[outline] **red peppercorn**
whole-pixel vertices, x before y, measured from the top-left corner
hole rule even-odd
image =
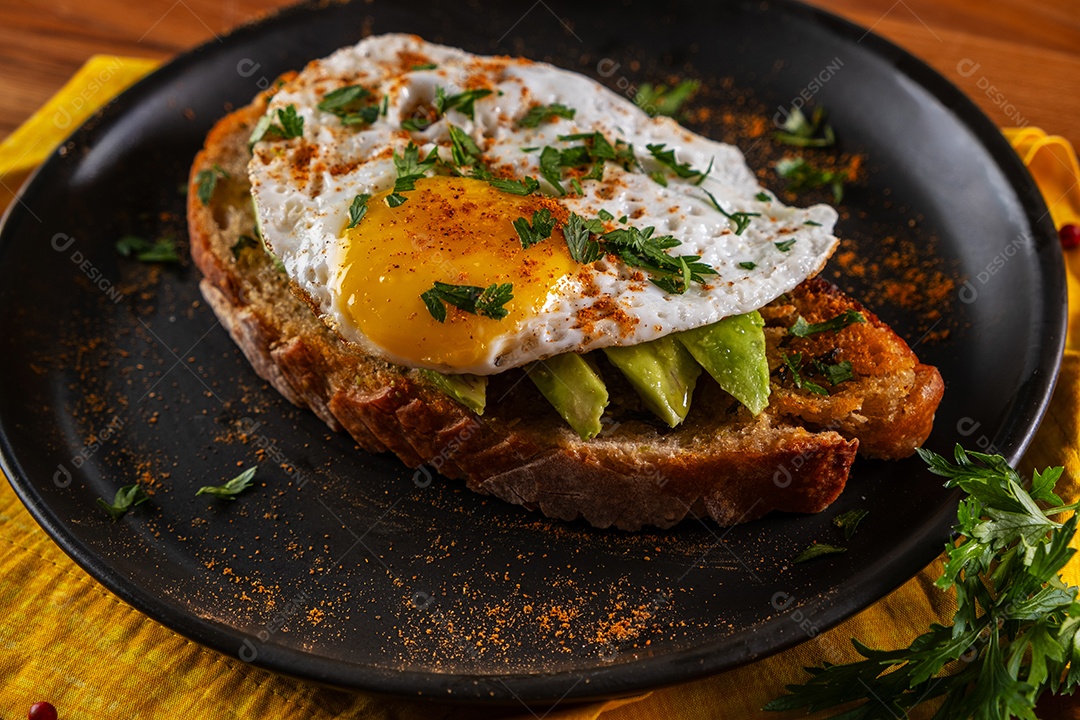
[[[1065,249],[1072,249],[1080,246],[1080,227],[1074,224],[1066,224],[1061,227],[1059,231],[1059,237],[1061,245]]]
[[[30,708],[28,714],[28,720],[57,720],[58,716],[57,711],[51,703],[42,701],[34,703]]]

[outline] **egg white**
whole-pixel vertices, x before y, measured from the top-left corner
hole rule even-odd
[[[758,309],[821,270],[839,242],[832,233],[838,215],[826,204],[800,209],[754,197],[763,191],[738,148],[694,134],[667,117],[649,117],[643,110],[589,78],[548,65],[519,59],[482,57],[406,35],[374,36],[310,64],[272,98],[270,113],[292,104],[304,119],[303,138],[255,144],[249,172],[263,236],[290,276],[319,308],[321,318],[347,341],[404,366],[417,365],[415,359],[398,357],[371,342],[349,318],[334,290],[345,247],[342,237],[352,199],[360,193],[376,194],[393,186],[396,174],[388,147],[401,154],[411,140],[425,154],[438,145],[441,158],[450,161],[448,121],[466,131],[486,149],[485,159],[492,169],[539,178],[539,151],[525,152],[521,148],[576,145],[557,136],[600,131],[611,143],[618,139],[632,144],[645,171],[664,170],[645,148],[654,142],[675,150],[678,161],[698,170],[712,169],[700,186],[668,174],[668,187],[662,187],[646,174],[607,163],[603,181],[582,181],[583,194],[559,199],[567,208],[588,219],[605,209],[617,218],[627,214],[633,226],[675,236],[682,244],[668,252],[679,255],[698,255],[718,273],[677,296],[634,278],[635,270],[606,257],[593,266],[591,284],[636,320],[632,327],[603,320],[583,326],[576,317],[597,300],[577,279],[565,278],[549,297],[541,313],[500,335],[480,362],[467,367],[427,366],[439,371],[490,374],[564,352],[583,352],[611,345],[632,345]],[[475,120],[454,109],[425,130],[404,138],[400,124],[433,100],[439,85],[449,94],[460,92],[482,74],[496,92],[475,102]],[[316,109],[327,92],[357,83],[388,100],[386,115],[369,126],[344,126],[337,116]],[[576,110],[575,118],[549,121],[532,130],[518,127],[516,121],[534,105],[560,103]],[[704,189],[728,212],[761,213],[737,236],[730,220],[711,206]],[[422,57],[438,66],[432,70],[403,70],[402,57]],[[541,179],[542,191],[555,195],[554,188]],[[794,240],[786,252],[776,242]]]

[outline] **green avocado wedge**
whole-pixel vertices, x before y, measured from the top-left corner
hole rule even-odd
[[[423,369],[419,372],[441,391],[482,417],[486,404],[486,391],[488,380],[487,376],[464,374],[447,375],[431,370]]]
[[[601,417],[608,403],[608,392],[600,374],[585,358],[578,354],[567,353],[533,363],[527,369],[528,376],[551,404],[584,441],[596,436],[602,430]]]
[[[728,317],[719,322],[673,335],[721,386],[727,392],[737,399],[756,416],[768,405],[770,389],[763,320],[757,310],[746,314]]]
[[[643,402],[650,410],[671,427],[675,427],[684,421],[690,409],[693,392],[702,367],[682,344],[671,335],[635,346],[605,348],[604,352],[610,362],[617,367],[631,384]]]

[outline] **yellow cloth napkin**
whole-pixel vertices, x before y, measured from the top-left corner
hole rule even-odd
[[[473,718],[488,714],[475,708],[455,709],[332,690],[271,674],[191,643],[125,605],[70,561],[33,521],[5,482],[0,487],[0,683],[0,714],[20,718],[34,701],[50,700],[65,720],[88,718],[185,718],[319,720],[334,718]],[[764,714],[759,709],[788,683],[802,681],[804,666],[856,659],[849,639],[855,637],[872,646],[892,648],[907,643],[934,622],[949,622],[955,609],[951,596],[932,587],[940,569],[940,559],[886,598],[831,631],[819,635],[813,628],[813,618],[806,618],[813,639],[785,653],[727,673],[624,700],[538,710],[501,711],[499,716],[559,720],[740,719],[806,717],[798,714]],[[152,61],[96,56],[40,111],[0,146],[0,177],[32,167],[93,110],[154,66]],[[1051,407],[1025,460],[1025,470],[1064,463],[1066,470],[1059,492],[1065,498],[1080,498],[1080,435],[1076,410],[1080,407],[1080,330],[1070,321],[1070,342]],[[1031,128],[1005,132],[1033,172],[1058,224],[1080,221],[1076,157],[1068,143]],[[1080,314],[1080,251],[1067,254],[1071,310]],[[1068,582],[1080,582],[1080,560],[1065,569]],[[1080,711],[1059,708],[1055,717],[1079,717]]]

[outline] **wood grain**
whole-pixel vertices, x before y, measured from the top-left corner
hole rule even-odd
[[[998,124],[1033,124],[1063,135],[1080,146],[1080,0],[1037,3],[1021,0],[812,0],[813,4],[840,14],[898,43],[932,65],[972,97]],[[24,0],[0,5],[0,125],[0,138],[5,137],[61,86],[91,53],[111,53],[164,59],[283,6],[288,0],[167,0],[133,3],[123,0]],[[960,63],[979,68],[965,78],[958,69]],[[1001,95],[987,95],[988,85]]]

